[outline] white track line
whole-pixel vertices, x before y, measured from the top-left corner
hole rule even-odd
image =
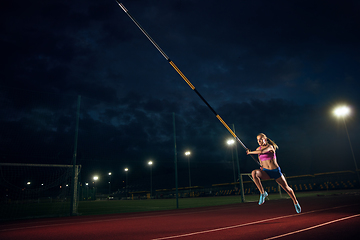
[[[153,240],[157,240],[172,239],[177,238],[184,237],[201,234],[213,232],[225,230],[235,228],[251,225],[278,219],[290,217],[295,215],[289,215],[287,216],[278,217],[264,220],[263,220],[247,223],[242,224],[238,225],[231,226],[220,228],[196,232],[185,234],[172,236],[160,238],[152,239]]]
[[[313,229],[330,224],[341,221],[360,216],[360,214],[356,214],[358,215],[354,215],[342,218],[327,222],[307,228],[295,231],[280,235],[269,238],[263,239],[266,240],[270,240],[279,238],[290,235],[298,233],[309,230]]]
[[[159,238],[151,239],[154,240],[159,240],[172,239],[177,238],[190,236],[208,233],[225,230],[230,229],[237,228],[245,226],[254,225],[260,223],[271,221],[279,219],[297,216],[308,214],[316,212],[325,211],[329,210],[334,209],[352,206],[355,205],[359,205],[357,204],[353,204],[351,205],[347,205],[330,208],[325,209],[315,210],[298,214],[295,214],[283,216],[267,219],[262,220],[253,222],[247,223],[231,226],[219,228],[190,233],[178,235],[171,236]]]

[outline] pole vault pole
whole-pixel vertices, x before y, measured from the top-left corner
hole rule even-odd
[[[195,88],[192,84],[180,70],[170,59],[154,40],[151,37],[139,23],[132,16],[128,11],[123,4],[116,0],[116,1],[121,8],[136,25],[150,41],[163,56],[185,81],[190,87],[203,101],[210,109],[215,115],[216,117],[223,125],[232,135],[241,145],[245,150],[249,150],[248,149],[244,144],[236,135],[231,129],[225,122],[215,111],[209,104],[201,95]],[[254,156],[250,155],[255,162],[260,165],[260,163],[256,160]]]

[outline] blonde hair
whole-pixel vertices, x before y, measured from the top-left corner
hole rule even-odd
[[[256,136],[262,136],[266,139],[267,143],[273,146],[275,150],[279,148],[277,144],[269,138],[263,133],[260,133]]]

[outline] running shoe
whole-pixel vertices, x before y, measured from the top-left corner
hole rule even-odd
[[[295,204],[294,205],[297,213],[300,213],[301,212],[301,208],[299,204],[299,203]]]
[[[265,198],[269,195],[268,194],[266,191],[262,194],[260,194],[260,196],[259,203],[257,204],[261,205],[265,202]]]

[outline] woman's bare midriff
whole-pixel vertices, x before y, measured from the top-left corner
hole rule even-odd
[[[271,160],[261,161],[261,163],[262,167],[267,169],[272,170],[277,168],[280,166],[277,163],[276,159],[269,159]]]

